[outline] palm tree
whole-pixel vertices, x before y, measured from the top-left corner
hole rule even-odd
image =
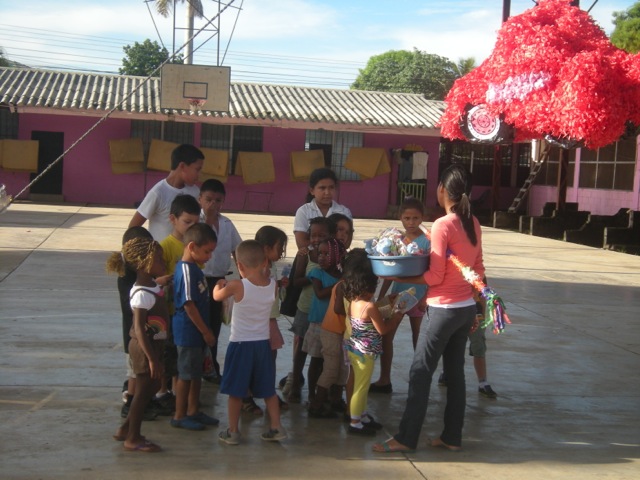
[[[201,18],[203,17],[203,8],[201,0],[178,0],[182,3],[187,3],[187,21],[186,40],[187,44],[184,57],[184,64],[193,64],[193,42],[192,38],[194,31],[194,17]],[[156,0],[155,2],[157,12],[164,17],[168,17],[171,13],[175,6],[176,0]]]
[[[467,58],[460,58],[457,63],[456,68],[458,77],[461,77],[472,71],[476,66],[475,62],[475,58],[471,57]]]

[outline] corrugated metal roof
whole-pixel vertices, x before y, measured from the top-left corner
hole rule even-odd
[[[112,116],[133,115],[137,117],[176,115],[187,120],[213,123],[234,122],[268,124],[287,124],[294,129],[297,123],[302,128],[325,128],[330,125],[357,130],[387,130],[399,133],[408,130],[434,130],[445,108],[444,102],[425,99],[422,95],[397,93],[331,89],[251,83],[231,83],[229,113],[205,111],[169,110],[160,108],[160,79],[155,77],[146,81],[145,77],[55,71],[19,68],[0,68],[0,104],[8,104],[23,112],[35,109],[74,110],[101,116],[115,108]]]

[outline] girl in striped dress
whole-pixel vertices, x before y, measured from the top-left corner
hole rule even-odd
[[[366,411],[367,400],[369,385],[377,356],[382,352],[382,335],[396,328],[402,318],[402,314],[396,313],[389,319],[385,320],[373,300],[377,285],[378,279],[372,270],[371,264],[364,249],[353,249],[345,259],[343,280],[344,284],[344,296],[349,305],[344,309],[347,313],[347,330],[348,334],[345,345],[354,376],[354,387],[350,405],[350,415],[351,419],[348,432],[352,434],[373,436],[377,430],[383,428]]]

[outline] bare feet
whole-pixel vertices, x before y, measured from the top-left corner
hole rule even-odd
[[[124,450],[134,452],[154,453],[162,451],[160,446],[146,439],[142,438],[139,442],[135,443],[129,444],[125,441],[124,446]]]
[[[438,437],[439,438],[433,439],[429,439],[429,442],[432,447],[440,448],[444,448],[455,452],[460,451],[462,448],[458,446],[449,445],[445,443]]]
[[[382,443],[377,443],[372,446],[372,450],[377,453],[411,453],[416,451],[400,443],[392,437],[386,441]]]

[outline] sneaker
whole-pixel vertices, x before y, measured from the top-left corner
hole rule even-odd
[[[367,424],[363,424],[363,428],[354,427],[353,425],[349,425],[348,429],[348,433],[353,435],[368,436],[375,436],[376,434],[376,430],[372,428],[370,428]]]
[[[330,405],[331,409],[336,412],[341,413],[346,412],[347,408],[346,402],[342,399],[338,400],[340,401],[332,402]]]
[[[208,415],[202,412],[199,412],[195,415],[185,417],[207,426],[215,426],[219,424],[219,420],[216,418]]]
[[[261,435],[262,440],[269,441],[279,441],[283,440],[287,438],[287,434],[281,426],[279,429],[273,429],[271,428],[266,432]]]
[[[154,399],[160,404],[165,407],[169,407],[175,410],[175,405],[176,401],[175,397],[172,393],[168,392],[167,392],[162,395]]]
[[[148,405],[143,414],[143,421],[150,421],[155,420],[158,414],[155,410]],[[130,408],[130,404],[124,403],[121,409],[121,418],[127,418]]]
[[[170,425],[175,428],[180,428],[195,431],[205,430],[205,425],[189,417],[185,417],[181,419],[170,419]]]
[[[278,385],[281,390],[282,390],[286,383],[289,378],[290,375],[292,375],[292,372],[289,372],[289,374],[280,379]]]
[[[241,411],[250,413],[257,416],[262,416],[264,412],[254,401],[253,397],[247,397],[242,400],[242,404]]]
[[[290,372],[285,378],[281,379],[280,383],[279,383],[281,386],[281,390],[284,396],[286,397],[290,394],[292,385],[292,373]],[[284,380],[284,383],[282,383],[282,380]]]
[[[288,410],[289,408],[289,404],[283,400],[279,395],[278,398],[278,399],[280,410]]]
[[[278,383],[279,388],[282,390],[283,395],[287,395],[289,393],[285,389],[288,383],[290,389],[291,384],[293,377],[292,378],[293,372],[289,372],[287,376],[281,378]],[[305,377],[301,373],[300,378],[300,383],[301,387],[305,385]]]
[[[331,418],[337,418],[337,413],[331,409],[325,406],[318,408],[314,408],[308,407],[308,413],[309,417],[314,418],[324,419]]]
[[[240,442],[240,432],[232,432],[231,433],[229,429],[225,429],[227,430],[220,431],[218,435],[218,439],[223,442],[230,445],[238,445]]]
[[[158,416],[172,416],[176,410],[171,405],[167,405],[163,404],[157,399],[152,399],[148,405],[147,409],[153,412]]]
[[[294,403],[298,404],[301,403],[301,391],[290,391],[287,397],[288,404],[289,403]]]
[[[443,387],[447,387],[447,381],[444,373],[441,373],[438,379],[438,386]]]
[[[490,385],[486,385],[483,387],[479,387],[479,393],[483,396],[490,399],[495,399],[497,398],[497,394],[492,388]]]

